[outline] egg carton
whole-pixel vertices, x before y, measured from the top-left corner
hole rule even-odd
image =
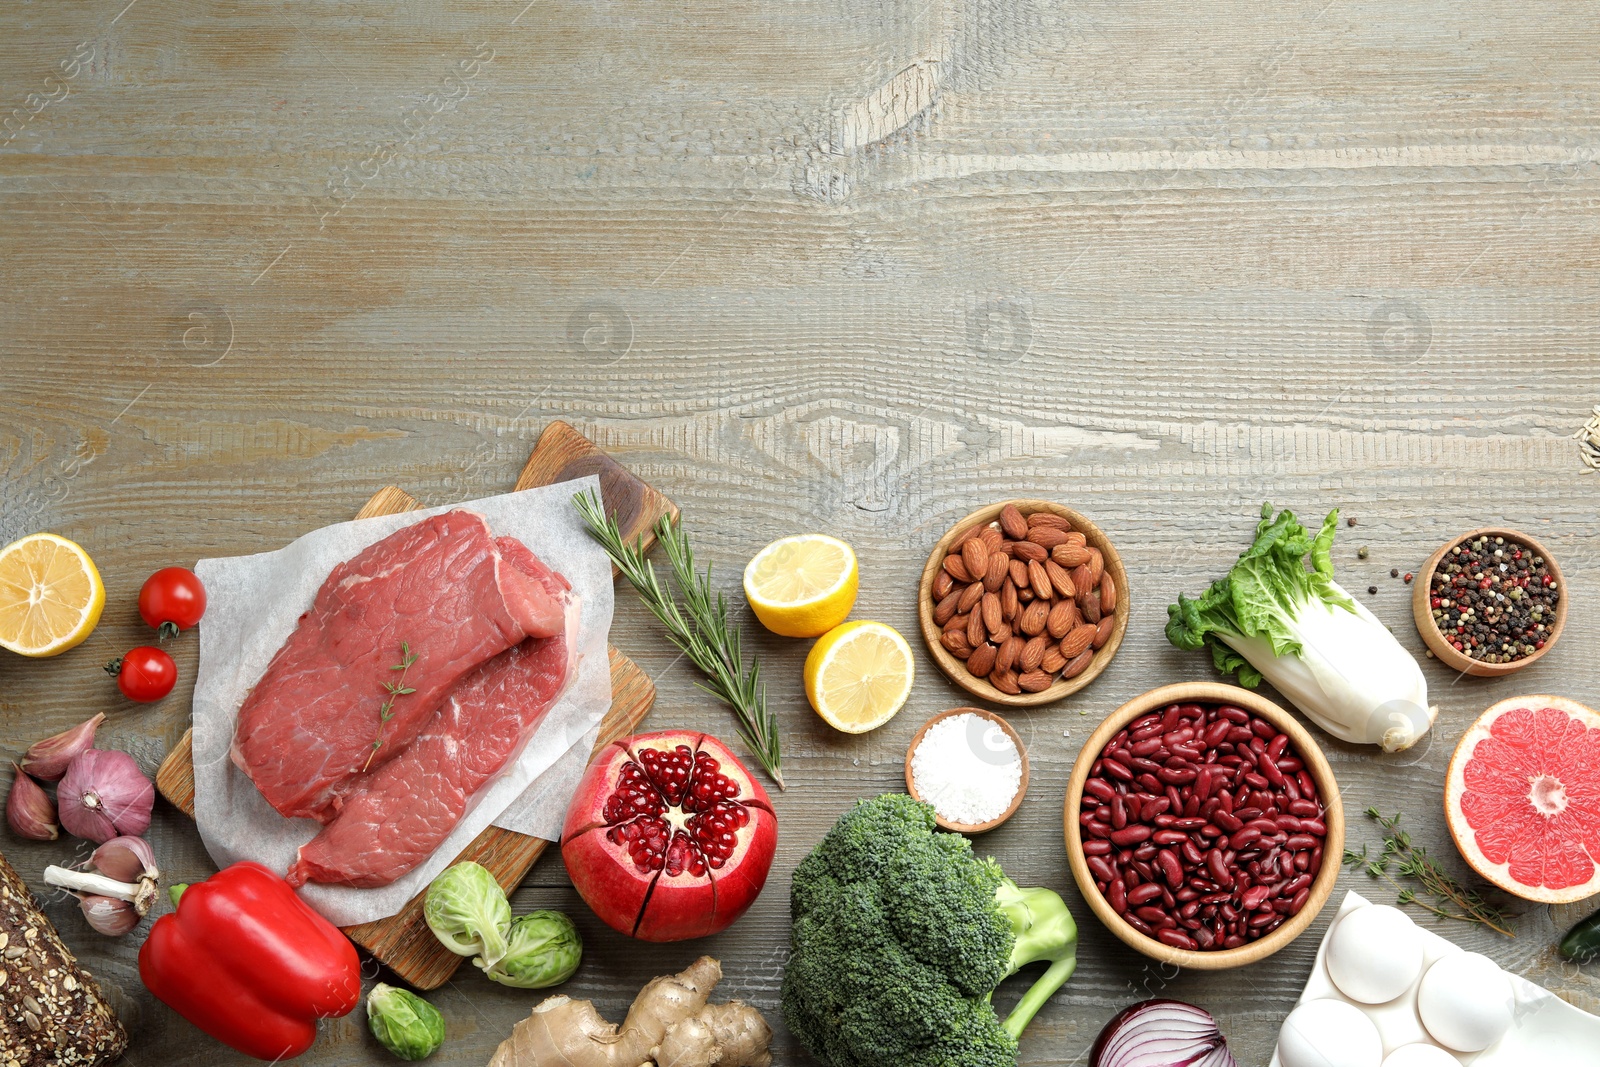
[[[1375,906],[1356,892],[1348,892],[1318,951],[1313,969],[1296,1007],[1321,998],[1341,1001],[1358,1009],[1374,1023],[1381,1038],[1385,1058],[1401,1045],[1424,1044],[1439,1048],[1461,1064],[1476,1067],[1600,1067],[1600,1018],[1574,1007],[1542,987],[1510,972],[1501,971],[1509,979],[1513,1000],[1510,1027],[1500,1039],[1479,1052],[1467,1053],[1450,1050],[1432,1039],[1423,1024],[1417,1007],[1420,978],[1400,995],[1382,1004],[1363,1004],[1343,995],[1333,982],[1326,962],[1331,937],[1340,922],[1355,910]],[[1418,926],[1423,952],[1423,975],[1439,959],[1465,951],[1444,937]],[[1341,1064],[1338,1049],[1328,1049],[1325,1058],[1330,1067]],[[1283,1067],[1276,1047],[1269,1067]]]

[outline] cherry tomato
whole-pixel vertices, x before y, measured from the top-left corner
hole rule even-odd
[[[139,593],[138,606],[140,614],[146,624],[159,629],[162,637],[174,636],[178,631],[192,627],[199,622],[206,608],[206,592],[200,579],[190,570],[180,567],[168,567],[157,571],[146,580]]]
[[[152,702],[164,698],[173,689],[177,676],[176,664],[164,650],[150,646],[139,646],[107,664],[105,670],[116,678],[118,687],[124,696],[138,702]]]

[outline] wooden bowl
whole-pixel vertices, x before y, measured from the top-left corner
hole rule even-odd
[[[1569,591],[1554,557],[1542,544],[1522,532],[1508,528],[1486,527],[1472,530],[1445,543],[1428,560],[1415,579],[1412,600],[1414,622],[1424,642],[1440,662],[1461,673],[1481,677],[1503,677],[1527,667],[1548,653],[1563,632],[1567,617]],[[1544,646],[1528,656],[1508,663],[1488,663],[1474,659],[1457,650],[1446,641],[1433,620],[1431,612],[1431,578],[1447,552],[1460,543],[1486,535],[1515,541],[1543,557],[1561,595],[1557,602],[1554,624],[1548,629]]]
[[[1115,710],[1085,743],[1074,766],[1066,794],[1064,835],[1070,865],[1083,897],[1100,920],[1123,942],[1157,961],[1195,970],[1224,970],[1252,963],[1279,951],[1306,930],[1328,900],[1340,872],[1344,845],[1345,827],[1338,785],[1331,769],[1312,736],[1289,712],[1251,691],[1214,681],[1167,685],[1142,694]],[[1327,828],[1322,863],[1303,908],[1266,937],[1232,949],[1197,951],[1175,948],[1145,936],[1126,924],[1099,892],[1082,848],[1079,819],[1081,800],[1091,767],[1114,735],[1138,717],[1171,704],[1185,702],[1234,705],[1264,719],[1286,735],[1317,785]]]
[[[936,663],[949,679],[972,695],[991,702],[1013,707],[1031,707],[1052,703],[1085,688],[1104,671],[1116,653],[1127,627],[1131,602],[1126,572],[1118,552],[1098,526],[1075,510],[1046,500],[1017,499],[995,503],[974,511],[953,525],[933,548],[922,575],[918,592],[918,615],[925,644]],[[1006,503],[1014,504],[1024,516],[1045,510],[1069,521],[1075,530],[1085,533],[1087,543],[1101,551],[1105,569],[1116,585],[1117,597],[1112,634],[1085,669],[1073,679],[1058,680],[1048,688],[1036,693],[1007,694],[966,671],[963,661],[951,654],[940,642],[942,630],[933,620],[932,586],[952,543],[973,526],[995,522]]]
[[[965,834],[979,834],[994,829],[1009,819],[1018,809],[1027,791],[1029,783],[1029,763],[1025,746],[1013,727],[1002,717],[994,712],[974,707],[957,707],[931,717],[918,730],[910,742],[905,760],[905,780],[908,792],[913,799],[923,801],[915,785],[912,769],[912,755],[929,729],[938,722],[955,715],[971,713],[998,725],[1015,745],[1021,761],[1021,776],[1017,791],[1007,809],[994,819],[978,824],[964,824],[948,820],[936,813],[936,823],[943,828]]]

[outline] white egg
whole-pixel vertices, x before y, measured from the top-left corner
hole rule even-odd
[[[1415,1043],[1398,1047],[1384,1059],[1382,1067],[1460,1067],[1460,1060],[1445,1050],[1434,1045]]]
[[[1340,1000],[1320,999],[1301,1004],[1285,1020],[1277,1042],[1277,1052],[1283,1067],[1381,1067],[1383,1044],[1376,1026],[1359,1008]]]
[[[1441,1044],[1460,1052],[1477,1052],[1489,1047],[1506,1033],[1512,1023],[1514,1004],[1512,988],[1504,972],[1490,959],[1478,953],[1458,952],[1441,957],[1427,970],[1418,989],[1418,1013],[1430,1036]]]
[[[1383,904],[1354,909],[1339,920],[1329,937],[1326,964],[1331,980],[1346,997],[1365,1004],[1385,1004],[1407,991],[1421,975],[1424,961],[1422,941],[1415,923],[1399,909]]]

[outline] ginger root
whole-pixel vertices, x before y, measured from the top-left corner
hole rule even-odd
[[[703,956],[678,975],[658,977],[646,984],[634,1001],[622,1026],[603,1020],[590,1001],[555,995],[538,1004],[499,1047],[487,1067],[672,1067],[770,1067],[771,1029],[756,1009],[737,1001],[708,1007],[708,997],[723,975],[719,962]]]

